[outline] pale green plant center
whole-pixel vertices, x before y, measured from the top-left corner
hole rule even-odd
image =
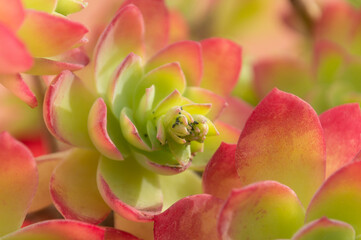
[[[186,111],[183,110],[182,107],[176,107],[171,109],[166,113],[165,118],[165,127],[168,135],[176,142],[182,144],[190,143],[192,141],[197,141],[203,143],[205,139],[209,129],[207,122],[207,120],[204,116],[196,114],[192,115]]]

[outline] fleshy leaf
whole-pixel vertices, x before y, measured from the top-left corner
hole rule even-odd
[[[64,152],[60,152],[42,156],[36,158],[37,168],[38,168],[39,180],[38,188],[33,201],[29,209],[29,212],[34,212],[48,206],[52,204],[52,201],[49,190],[49,184],[51,177],[53,171],[60,161],[62,159],[68,154],[68,150]]]
[[[54,171],[50,183],[50,191],[54,204],[59,211],[65,218],[82,221],[94,224],[97,224],[103,221],[110,212],[110,208],[105,203],[99,193],[96,181],[96,176],[99,156],[98,152],[80,149],[73,149],[63,160]]]
[[[218,136],[207,137],[204,142],[204,148],[203,152],[196,153],[192,160],[192,164],[191,168],[193,169],[202,171],[205,167],[216,151],[223,141],[224,142],[230,144],[236,144],[239,138],[241,131],[227,124],[220,121],[216,121],[215,124],[216,129],[218,130],[219,134]]]
[[[313,221],[307,224],[303,227],[293,236],[291,240],[318,240],[322,239],[333,240],[355,240],[355,232],[351,225],[340,221],[327,219],[328,218],[324,217],[323,218]]]
[[[241,68],[241,57],[242,51],[240,47],[235,43],[229,40],[224,39],[220,38],[209,38],[211,39],[206,39],[201,42],[204,66],[203,79],[201,83],[201,86],[223,96],[228,95],[232,90],[236,84],[238,80]]]
[[[165,5],[164,0],[156,0],[152,1],[144,0],[126,0],[123,6],[127,5],[132,4],[139,8],[144,19],[145,29],[145,36],[146,50],[147,56],[152,56],[156,52],[163,48],[167,44],[168,40],[169,28],[169,18],[167,8]]]
[[[325,145],[323,137],[323,131],[317,115],[310,105],[294,95],[290,94],[274,89],[271,93],[260,102],[249,118],[245,126],[238,142],[236,153],[236,163],[237,171],[243,185],[263,180],[276,180],[290,187],[296,192],[304,206],[307,206],[313,195],[324,180],[325,168]]]
[[[9,29],[15,32],[21,25],[23,21],[25,16],[25,12],[21,2],[21,0],[14,0],[10,1],[6,0],[0,0],[0,22],[6,26]],[[0,39],[3,40],[2,36]]]
[[[148,61],[146,65],[146,71],[149,71],[153,69],[168,63],[173,62],[179,62],[180,65],[187,81],[187,86],[199,86],[202,78],[203,71],[203,67],[201,47],[198,42],[190,41],[181,41],[168,46],[164,49],[159,52]]]
[[[344,165],[352,161],[355,156],[361,149],[361,112],[358,104],[348,104],[330,109],[319,116],[322,127],[323,127],[326,145],[326,154],[327,158],[326,171],[326,178]]]
[[[2,237],[2,239],[7,240],[74,240],[79,239],[96,240],[134,240],[138,239],[128,234],[123,232],[115,229],[104,228],[89,224],[81,222],[68,220],[49,220],[51,221],[46,221],[35,224],[33,224],[11,234]]]
[[[83,50],[76,48],[77,49],[72,49],[58,56],[50,58],[34,58],[34,64],[31,69],[25,72],[27,73],[37,75],[56,75],[60,73],[65,70],[76,71],[81,69],[89,63],[89,58]]]
[[[33,108],[37,106],[38,104],[36,97],[29,87],[22,78],[20,74],[8,75],[1,75],[0,73],[0,83],[12,92],[12,93],[18,97],[23,101]]]
[[[304,99],[306,97],[313,85],[313,79],[311,78],[310,71],[302,62],[296,59],[288,58],[278,58],[276,59],[268,59],[259,61],[254,64],[254,81],[255,89],[259,98],[263,98],[275,87],[283,91],[291,93],[296,95]]]
[[[227,97],[226,99],[227,105],[220,116],[219,115],[219,120],[232,126],[240,130],[242,130],[249,117],[253,111],[253,107],[241,99],[240,99],[236,97]]]
[[[58,55],[68,50],[73,46],[87,33],[87,29],[83,25],[69,20],[63,17],[53,15],[33,10],[28,10],[24,21],[18,32],[18,36],[22,39],[26,46],[33,56],[38,57],[46,57]]]
[[[98,98],[94,103],[89,113],[88,122],[88,127],[89,135],[93,143],[97,150],[105,156],[111,159],[118,160],[124,160],[123,156],[119,150],[115,145],[112,140],[109,136],[107,129],[107,106],[102,98]]]
[[[6,132],[0,133],[0,187],[1,191],[0,204],[0,236],[2,236],[18,229],[21,225],[37,189],[38,181],[38,174],[35,161],[31,153],[24,145],[13,138]]]
[[[106,94],[111,77],[118,66],[128,54],[133,53],[140,56],[143,56],[144,46],[143,47],[144,24],[142,15],[138,8],[133,5],[129,5],[120,9],[116,15],[100,37],[97,44],[95,52],[95,74],[97,91],[102,95]]]
[[[304,217],[304,208],[294,192],[288,187],[277,182],[271,181],[263,181],[261,182],[252,184],[246,187],[239,189],[234,189],[227,200],[220,213],[218,223],[218,231],[221,239],[264,239],[289,238],[303,225]]]
[[[138,102],[145,93],[145,89],[151,87],[153,84],[155,88],[155,95],[154,104],[155,106],[162,100],[175,90],[178,90],[181,94],[185,91],[186,83],[185,77],[178,63],[170,63],[155,69],[144,76],[144,77],[137,87],[134,98],[134,102]]]
[[[217,239],[217,230],[216,226],[218,213],[222,206],[223,201],[217,198],[207,194],[201,194],[184,198],[177,202],[162,214],[155,216],[154,227],[154,233],[155,239],[161,240],[174,239],[195,239],[200,240]]]
[[[129,157],[123,161],[114,161],[102,157],[99,164],[97,182],[98,180],[98,187],[102,196],[108,205],[117,213],[130,220],[137,221],[148,221],[152,220],[154,215],[160,212],[162,208],[162,195],[157,177],[155,174],[139,166],[135,159]]]
[[[166,176],[160,175],[159,178],[160,183],[164,197],[163,203],[163,207],[162,211],[166,210],[172,205],[179,200],[188,196],[202,193],[201,178],[194,172],[189,170],[181,173],[170,176]]]
[[[64,142],[76,146],[93,147],[88,134],[87,123],[89,111],[95,99],[92,93],[87,90],[79,78],[78,78],[69,71],[64,71],[53,80],[45,95],[43,111],[44,120],[50,132],[60,140]]]
[[[235,156],[236,146],[235,144],[231,145],[231,144],[222,143],[207,165],[203,175],[203,186],[204,192],[212,195],[222,199],[226,199],[233,188],[241,188],[242,186],[241,182],[237,173],[235,165]]]
[[[356,235],[360,235],[361,231],[361,221],[360,217],[361,213],[361,209],[360,205],[361,199],[361,178],[360,174],[361,168],[361,162],[353,162],[340,169],[337,171],[327,179],[315,195],[307,209],[306,216],[306,223],[325,216],[332,219],[343,221],[353,226],[356,232]]]
[[[24,6],[26,9],[30,9],[37,10],[50,13],[53,13],[57,4],[57,0],[22,0],[22,2]]]
[[[130,53],[123,61],[119,66],[116,72],[112,82],[110,82],[107,97],[108,95],[108,99],[112,105],[112,110],[115,116],[119,117],[122,109],[125,107],[133,108],[133,100],[134,90],[139,82],[143,76],[143,70],[140,56]],[[102,82],[98,84],[103,84]]]
[[[24,45],[13,32],[12,32],[7,28],[0,22],[0,63],[0,74],[12,74],[28,70],[33,64],[33,59]]]

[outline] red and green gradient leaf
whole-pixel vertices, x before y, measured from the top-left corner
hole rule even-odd
[[[97,44],[94,57],[95,61],[95,74],[97,91],[103,96],[105,95],[115,70],[122,62],[128,54],[133,53],[139,56],[144,56],[144,23],[142,15],[139,9],[131,4],[120,9],[112,21],[104,31],[100,37]]]
[[[240,189],[234,189],[231,193],[221,211],[218,222],[218,231],[221,239],[266,239],[289,238],[303,225],[304,217],[304,209],[301,203],[292,189],[277,182],[271,181],[262,181]]]
[[[308,207],[306,214],[306,223],[324,216],[333,219],[343,221],[351,225],[356,230],[356,236],[361,234],[361,221],[360,217],[361,213],[361,177],[360,173],[361,169],[361,162],[357,161],[358,162],[353,162],[345,166],[337,171],[327,179],[315,195]]]
[[[293,236],[291,240],[317,240],[321,239],[334,240],[355,240],[355,232],[351,225],[344,222],[329,219],[325,217],[319,219],[311,222],[307,224],[303,227]]]
[[[77,220],[94,224],[98,224],[103,221],[110,212],[110,208],[106,204],[99,193],[97,186],[96,176],[99,157],[98,152],[80,149],[73,149],[69,154],[65,156],[62,162],[57,166],[52,175],[50,182],[50,192],[55,206],[65,218],[70,219]]]
[[[292,188],[297,194],[304,206],[307,206],[313,195],[322,183],[325,177],[325,146],[322,128],[317,115],[310,105],[294,95],[290,94],[275,89],[261,101],[250,116],[239,139],[236,152],[236,165],[238,174],[243,185],[263,180],[275,180]]]
[[[48,57],[58,55],[68,50],[81,40],[88,30],[84,26],[79,23],[71,21],[63,17],[53,15],[43,12],[32,10],[27,10],[24,22],[17,33],[20,38],[25,44],[27,48],[34,57]]]

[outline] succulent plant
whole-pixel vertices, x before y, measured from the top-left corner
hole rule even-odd
[[[70,71],[65,71],[56,77],[50,85],[46,93],[44,103],[44,119],[50,132],[60,140],[73,146],[73,150],[63,153],[63,160],[52,175],[50,187],[53,200],[59,211],[67,218],[81,220],[93,223],[100,223],[111,209],[126,218],[135,221],[152,221],[153,217],[182,197],[200,192],[200,178],[192,171],[183,172],[191,165],[198,169],[205,165],[222,140],[234,144],[240,131],[222,122],[214,122],[226,104],[225,98],[235,85],[240,71],[241,59],[241,48],[229,40],[218,38],[205,39],[200,42],[182,41],[167,45],[169,28],[169,15],[163,1],[126,0],[99,39],[94,54],[94,63],[95,69],[87,68],[95,80],[94,89],[89,89],[90,83],[85,84]]]

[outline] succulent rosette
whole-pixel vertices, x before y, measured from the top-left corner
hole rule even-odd
[[[359,160],[361,124],[361,112],[358,104],[346,104],[331,109],[318,116],[309,104],[295,96],[275,89],[260,102],[247,121],[241,134],[237,145],[222,144],[208,164],[203,176],[203,187],[205,194],[191,196],[178,201],[163,213],[155,217],[154,232],[156,239],[169,239],[184,236],[188,239],[209,239],[209,236],[219,236],[211,239],[346,239],[354,240],[360,234],[360,210],[361,197],[360,193],[361,183],[359,174],[361,166]],[[172,220],[172,224],[165,224]]]
[[[192,171],[184,171],[190,166],[201,170],[222,141],[234,143],[238,140],[239,130],[215,119],[226,104],[225,96],[229,94],[238,79],[241,62],[241,48],[231,41],[219,38],[206,39],[200,42],[184,41],[167,45],[169,28],[169,15],[163,1],[134,0],[125,2],[100,37],[94,53],[94,70],[95,87],[94,91],[86,87],[81,80],[69,71],[65,71],[56,77],[47,90],[44,102],[44,118],[50,132],[60,140],[76,147],[65,153],[59,153],[63,160],[55,169],[50,181],[51,196],[57,209],[67,218],[99,223],[107,216],[111,209],[120,215],[132,221],[152,221],[153,217],[182,197],[201,192],[200,177]]]
[[[36,223],[20,229],[30,206],[36,194],[40,176],[37,167],[37,163],[29,149],[6,132],[0,133],[0,172],[1,200],[0,209],[1,213],[0,220],[0,238],[6,240],[19,240],[44,239],[51,240],[62,239],[66,240],[85,239],[103,240],[118,239],[123,239],[136,240],[137,238],[125,232],[111,228],[100,227],[78,221],[62,220],[52,220]]]
[[[80,45],[87,30],[83,25],[72,21],[61,15],[70,13],[74,11],[79,10],[86,5],[80,1],[60,0],[43,1],[19,0],[10,1],[0,0],[0,37],[1,41],[0,48],[0,83],[10,90],[30,106],[34,108],[37,104],[37,100],[34,94],[23,79],[20,73],[26,73],[36,75],[50,75],[57,74],[66,69],[71,70],[78,70],[88,63],[88,57],[78,48],[74,48]]]

